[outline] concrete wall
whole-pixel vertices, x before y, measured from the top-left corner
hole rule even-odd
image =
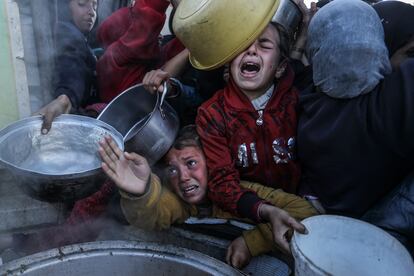
[[[5,0],[0,2],[0,128],[18,119],[30,115],[30,109],[24,60],[23,46],[20,25],[20,20],[18,8],[16,2],[11,0]]]

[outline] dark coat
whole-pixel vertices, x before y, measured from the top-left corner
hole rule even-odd
[[[78,108],[94,101],[96,82],[96,59],[90,47],[84,34],[71,22],[58,22],[55,29],[55,44],[56,50],[54,78],[53,76],[54,94],[55,97],[63,94],[67,95],[70,99],[74,108]]]
[[[355,217],[359,217],[376,202],[402,181],[414,167],[414,59],[409,59],[402,64],[400,69],[385,77],[383,81],[371,92],[351,99],[335,99],[317,91],[314,86],[300,93],[300,113],[298,127],[298,152],[303,171],[300,190],[302,194],[312,194],[318,196],[326,210],[330,213],[335,213]]]

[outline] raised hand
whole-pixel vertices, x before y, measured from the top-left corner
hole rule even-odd
[[[144,194],[150,176],[151,170],[146,159],[138,154],[123,152],[120,149],[110,136],[106,136],[100,142],[99,153],[102,159],[102,169],[120,189],[127,192],[138,196]]]
[[[153,70],[146,73],[144,77],[142,82],[144,86],[145,89],[151,93],[155,93],[157,91],[161,93],[162,93],[164,88],[163,84],[166,80],[167,82],[171,76],[168,72],[164,71],[161,69],[156,69],[158,70]]]
[[[294,230],[295,230],[302,234],[307,234],[307,231],[304,225],[298,222],[285,211],[281,209],[271,205],[267,204],[261,204],[259,211],[260,217],[271,224],[274,241],[277,246],[286,254],[291,254],[289,243]]]

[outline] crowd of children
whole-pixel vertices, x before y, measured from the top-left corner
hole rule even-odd
[[[100,192],[75,204],[71,219],[86,213],[101,214],[110,197],[119,189],[123,214],[130,224],[150,230],[167,228],[176,223],[182,223],[190,216],[231,217],[257,224],[254,229],[246,232],[229,245],[227,257],[228,264],[241,268],[253,257],[276,248],[289,255],[289,240],[293,230],[306,233],[305,227],[296,220],[323,213],[344,215],[366,220],[388,231],[403,243],[412,255],[414,246],[414,189],[413,178],[414,134],[411,120],[414,115],[414,59],[414,6],[396,1],[386,1],[371,5],[359,0],[334,0],[316,10],[315,2],[308,11],[301,0],[295,0],[302,13],[302,20],[296,34],[290,34],[279,22],[269,22],[253,43],[240,51],[226,66],[227,78],[223,74],[223,69],[214,73],[214,90],[201,93],[198,85],[210,81],[206,76],[186,83],[187,95],[191,100],[192,117],[181,120],[196,123],[182,129],[174,144],[161,162],[165,168],[165,178],[153,174],[144,157],[131,153],[122,153],[108,137],[101,142],[102,167],[112,181],[105,184]],[[73,19],[58,24],[58,55],[56,99],[39,111],[44,117],[45,135],[56,116],[84,107],[97,111],[128,87],[141,82],[154,94],[171,76],[183,80],[186,71],[193,70],[187,60],[192,49],[185,49],[186,42],[175,38],[164,44],[158,36],[166,18],[165,11],[171,3],[175,9],[181,1],[155,0],[138,0],[130,6],[119,10],[102,22],[98,30],[98,39],[106,50],[97,62],[84,39],[95,23],[97,0],[67,0]],[[311,83],[297,85],[300,74],[305,72]],[[310,65],[302,62],[299,71],[296,59],[308,58]],[[97,70],[97,90],[90,92]]]

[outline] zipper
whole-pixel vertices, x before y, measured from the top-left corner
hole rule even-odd
[[[256,120],[256,125],[258,126],[262,126],[264,122],[263,119],[263,110],[259,110],[257,111],[258,113],[258,118]]]

